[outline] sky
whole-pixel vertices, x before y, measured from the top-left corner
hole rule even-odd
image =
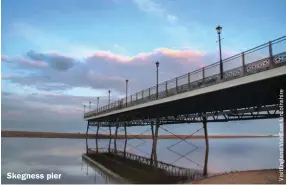
[[[277,38],[285,35],[286,26],[285,21],[286,14],[285,10],[286,0],[254,0],[250,1],[244,0],[237,1],[221,0],[99,0],[27,0],[23,1],[15,0],[2,0],[1,35],[2,39],[1,62],[1,73],[2,129],[49,131],[84,131],[86,124],[83,119],[83,105],[91,101],[94,110],[96,98],[100,96],[100,106],[106,105],[108,96],[108,90],[111,90],[111,102],[125,96],[125,79],[129,79],[129,94],[134,93],[156,85],[156,71],[155,62],[160,61],[159,78],[160,82],[166,81],[215,62],[219,61],[216,25],[222,25],[222,54],[225,58]]]

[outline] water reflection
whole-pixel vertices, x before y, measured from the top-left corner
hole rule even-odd
[[[126,181],[125,181],[121,179],[116,178],[113,176],[107,173],[103,170],[100,170],[102,169],[95,166],[95,165],[88,160],[86,158],[82,157],[82,160],[86,166],[86,174],[88,177],[89,173],[88,169],[91,168],[92,168],[92,169],[94,173],[94,178],[96,183],[97,181],[97,176],[99,176],[99,174],[102,178],[103,177],[105,185],[106,184],[112,184],[116,183],[117,184],[121,183],[125,184],[130,182]]]
[[[2,138],[2,166],[2,183],[24,183],[29,184],[33,183],[37,184],[46,183],[63,183],[70,184],[74,183],[87,184],[118,183],[108,180],[90,166],[87,166],[82,160],[82,154],[86,152],[86,140],[62,139],[40,139],[18,138]],[[209,139],[210,144],[208,170],[210,174],[234,170],[248,170],[278,168],[279,162],[278,138],[259,138],[255,139]],[[177,142],[179,140],[159,140],[157,150],[158,160],[168,163],[172,163],[177,166],[194,169],[203,170],[205,147],[204,140],[191,140],[190,142],[199,147],[187,157],[196,163],[194,163],[184,158],[176,161],[180,156],[168,150],[167,147]],[[24,181],[14,180],[8,180],[5,176],[8,172],[21,173],[49,173],[53,172],[62,174],[62,178],[58,180],[47,181],[45,180],[28,180]],[[145,140],[133,139],[128,141],[126,149],[127,152],[143,156],[150,158],[152,142],[151,140]],[[171,148],[182,154],[186,154],[195,147],[183,142]],[[98,140],[98,148],[108,148],[109,140]],[[117,149],[124,152],[124,140],[117,140]],[[94,148],[96,143],[94,139],[88,141],[89,146]]]
[[[97,177],[95,182],[94,174],[86,175],[83,170],[81,170],[82,163],[81,156],[84,151],[85,146],[83,140],[55,139],[48,139],[8,138],[4,138],[2,141],[2,173],[1,175],[2,183],[17,184],[40,184],[45,183],[68,184],[72,183],[79,184],[85,183],[83,184],[105,183],[104,179],[98,174],[96,174]],[[31,174],[44,174],[45,176],[52,173],[57,174],[61,174],[61,179],[54,180],[38,179],[23,180],[11,179],[7,179],[7,172],[22,174],[26,173]],[[92,172],[92,169],[88,170]]]

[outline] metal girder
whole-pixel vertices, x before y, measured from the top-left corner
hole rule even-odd
[[[197,147],[199,146],[192,144],[194,143],[189,142],[186,138],[181,138],[183,137],[178,136],[167,129],[163,127],[160,128],[164,130],[165,130],[165,131],[174,136],[178,138],[179,139],[181,140],[177,142],[176,143],[171,145],[167,147],[168,150],[180,156],[180,157],[173,161],[171,164],[173,164],[183,158],[184,158],[191,162],[192,163],[197,164],[195,165],[199,166],[201,165],[197,163],[187,157],[186,156],[190,154],[199,148]],[[194,149],[190,151],[183,155],[172,149],[173,146],[174,148],[174,146],[179,144],[179,143],[183,142],[183,141],[188,144],[194,147]],[[194,135],[195,134],[201,130],[203,129],[203,127],[199,129],[189,135],[190,136]]]
[[[236,109],[216,111],[209,112],[203,113],[198,113],[182,115],[175,115],[164,117],[160,117],[160,125],[174,124],[189,123],[201,123],[205,116],[208,122],[223,122],[243,120],[267,119],[279,118],[279,105],[269,105],[267,106],[263,106],[251,107],[240,109]],[[129,122],[128,119],[124,120],[120,120],[119,118],[115,121],[113,120],[101,122],[89,121],[89,126],[97,126],[97,124],[100,124],[100,127],[110,127],[108,126],[115,127],[117,124],[119,127],[128,126],[126,127],[137,126],[146,126],[151,124],[156,121],[156,118],[149,119],[147,118],[134,117]]]

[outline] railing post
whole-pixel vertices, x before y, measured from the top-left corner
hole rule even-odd
[[[246,72],[245,59],[245,55],[243,51],[242,54],[242,76],[244,76]]]
[[[205,67],[203,67],[202,70],[202,77],[204,81],[205,78]]]
[[[166,95],[167,97],[168,95],[168,82],[166,80],[165,89],[166,93],[165,91]]]
[[[149,100],[151,100],[150,94],[151,92],[150,87],[149,89]]]
[[[142,90],[142,101],[144,97],[144,90]]]
[[[131,96],[131,106],[132,104],[132,94]]]
[[[273,42],[269,41],[269,57],[270,67],[271,69],[274,65],[273,64],[273,56],[272,47],[272,43]]]
[[[178,78],[176,76],[176,91],[178,94]]]

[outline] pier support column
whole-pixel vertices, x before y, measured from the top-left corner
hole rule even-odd
[[[153,154],[154,148],[153,150],[154,144],[153,146],[154,140],[154,131],[153,127],[154,129],[153,124],[154,124],[152,120],[151,124],[151,128],[152,140],[152,146],[150,160],[150,165],[153,165]]]
[[[99,149],[98,144],[99,130],[99,121],[97,124],[96,138],[96,153],[98,153],[98,147]]]
[[[88,120],[88,122],[86,132],[86,137],[88,134],[90,124]]]
[[[90,124],[89,121],[88,121],[86,133],[86,152],[88,155],[88,133]]]
[[[124,125],[125,139],[124,152],[124,157],[126,157],[126,153],[127,139],[127,133],[126,122]]]
[[[86,137],[86,154],[88,154],[88,142]]]
[[[205,139],[206,148],[205,155],[204,167],[203,171],[203,175],[206,176],[207,174],[208,159],[209,147],[208,135],[207,128],[207,121],[206,117],[203,117],[203,124]]]
[[[116,153],[117,151],[117,139],[118,129],[118,125],[117,123],[115,130],[115,134],[114,145],[114,149]]]
[[[159,131],[160,121],[159,117],[156,118],[155,131],[154,130],[153,122],[151,125],[152,135],[153,142],[152,146],[151,161],[152,165],[154,163],[157,168],[157,149],[156,151],[157,147],[158,131]]]
[[[111,125],[109,125],[109,131],[110,135],[109,136],[110,138],[109,143],[108,151],[110,154],[111,142]]]
[[[154,161],[157,168],[157,147],[158,133],[160,124],[160,120],[158,116],[156,120],[155,135],[155,140],[154,147],[154,151],[153,156],[154,154]]]

